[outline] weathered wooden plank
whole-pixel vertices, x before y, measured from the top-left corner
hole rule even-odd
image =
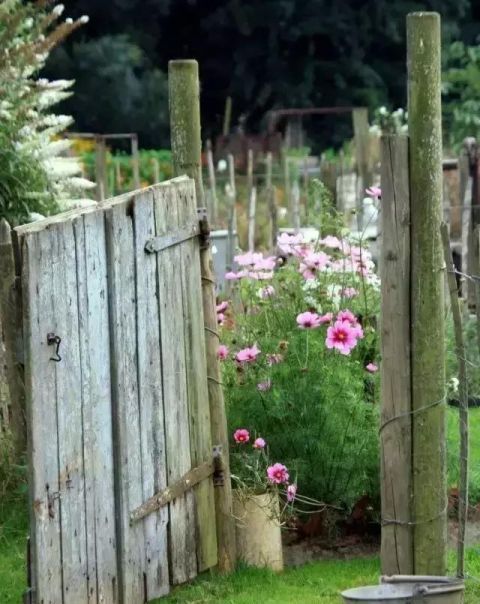
[[[163,406],[163,389],[161,369],[160,335],[159,312],[157,294],[157,259],[155,255],[147,254],[145,250],[145,242],[155,236],[155,220],[152,190],[137,196],[133,209],[135,245],[136,295],[139,403],[141,441],[137,444],[141,449],[143,488],[142,503],[167,485],[164,417]],[[168,549],[167,536],[168,510],[166,508],[144,519],[145,561],[145,577],[146,601],[166,594],[169,590]]]
[[[185,321],[184,326],[187,390],[189,408],[191,465],[195,467],[210,460],[212,456],[209,397],[208,390],[201,280],[200,269],[200,242],[198,238],[181,244],[181,267],[183,304]],[[196,508],[197,559],[200,572],[217,564],[217,547],[213,485],[211,478],[197,485],[194,489]],[[194,181],[177,186],[179,225],[188,224],[195,220],[198,224]]]
[[[65,602],[87,602],[87,558],[83,452],[82,405],[81,401],[82,385],[80,359],[76,250],[72,223],[62,223],[49,229],[43,236],[52,238],[52,254],[50,258],[53,274],[51,295],[56,324],[54,333],[62,339],[59,354],[62,360],[54,363],[55,370],[57,410],[61,539],[62,555],[62,575],[63,597]],[[53,356],[56,347],[52,346],[51,351]]]
[[[119,566],[120,600],[123,604],[136,604],[144,601],[144,561],[145,554],[143,525],[129,526],[129,511],[143,503],[141,443],[141,432],[138,395],[136,313],[135,294],[135,264],[133,230],[130,205],[129,201],[106,210],[107,269],[109,281],[109,305],[111,348],[111,366],[115,459],[115,480],[117,515],[117,542]]]
[[[188,407],[185,360],[185,341],[183,329],[178,328],[183,324],[185,315],[182,298],[182,285],[179,275],[182,259],[180,247],[176,246],[167,249],[157,255],[159,309],[162,355],[162,365],[167,467],[167,484],[172,484],[191,468]],[[195,548],[194,495],[190,492],[172,502],[170,508],[169,544],[170,550],[170,571],[172,583],[176,584],[184,582],[194,577],[197,571]],[[175,187],[155,190],[155,208],[156,236],[162,236],[178,228],[178,200]]]
[[[57,416],[55,389],[55,364],[50,359],[52,352],[46,341],[47,332],[56,330],[56,318],[51,296],[53,273],[50,238],[40,234],[34,234],[24,239],[23,246],[22,286],[24,301],[25,381],[26,389],[28,444],[28,455],[32,558],[32,571],[33,587],[39,602],[52,603],[62,603],[62,588],[60,526],[59,473],[57,449],[58,445]]]
[[[105,230],[103,211],[85,215],[74,222],[77,263],[78,296],[80,339],[80,357],[82,381],[82,399],[84,440],[83,445],[85,483],[88,583],[88,603],[98,603],[113,604],[118,602],[115,521],[115,510],[113,476],[113,455],[111,401],[110,358]]]
[[[410,216],[408,159],[408,139],[404,137],[383,137],[381,144],[382,227],[381,276],[382,297],[381,320],[381,350],[382,354],[381,375],[381,421],[384,426],[381,432],[381,452],[382,538],[381,551],[382,573],[387,574],[413,574],[413,552],[412,527],[407,524],[410,520],[411,473],[411,410],[410,331]]]

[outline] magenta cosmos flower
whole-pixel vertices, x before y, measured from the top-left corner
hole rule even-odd
[[[365,369],[371,373],[374,373],[378,371],[378,367],[377,365],[373,363],[370,363],[366,365]]]
[[[267,468],[267,477],[269,481],[273,484],[284,484],[288,483],[289,477],[288,468],[287,470],[286,466],[280,463],[275,463],[275,464]]]
[[[382,193],[381,188],[376,186],[373,186],[366,189],[366,194],[371,197],[376,199],[380,198]]]
[[[255,343],[252,347],[248,347],[239,351],[235,357],[236,361],[240,363],[250,363],[254,362],[261,351],[257,347]]]
[[[337,317],[337,321],[344,321],[350,324],[351,327],[354,332],[357,339],[362,339],[364,336],[363,330],[357,318],[351,311],[347,309],[348,310],[343,310],[338,313]]]
[[[228,302],[226,301],[224,301],[216,305],[216,312],[219,313],[223,313],[227,310],[228,306]]]
[[[319,327],[322,323],[321,318],[317,313],[313,313],[307,310],[306,312],[299,314],[296,319],[298,325],[300,329],[311,329]]]
[[[222,344],[218,346],[217,353],[217,357],[221,360],[226,360],[228,356],[229,352],[229,350],[227,346]]]
[[[241,444],[247,443],[249,441],[250,435],[248,430],[241,428],[243,429],[238,429],[234,432],[233,437],[236,443]]]
[[[349,355],[351,351],[357,344],[357,338],[355,328],[353,328],[348,321],[339,321],[337,320],[334,325],[329,327],[327,331],[327,337],[325,343],[327,348],[332,349],[337,349],[342,355]]]
[[[257,438],[256,438],[253,444],[253,448],[258,449],[264,449],[266,446],[266,442],[263,438],[259,437]]]
[[[286,491],[287,495],[287,498],[288,502],[292,503],[295,499],[297,491],[297,485],[295,484],[289,484]]]

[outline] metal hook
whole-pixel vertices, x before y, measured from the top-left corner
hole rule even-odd
[[[54,345],[56,345],[55,353],[55,357],[50,357],[50,361],[51,360],[55,362],[60,362],[62,359],[60,355],[59,354],[59,350],[61,342],[61,340],[60,336],[56,335],[56,334],[52,332],[47,334],[47,343],[49,346]]]

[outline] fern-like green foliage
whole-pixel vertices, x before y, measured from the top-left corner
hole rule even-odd
[[[63,5],[51,6],[51,2],[44,0],[40,2],[24,2],[20,0],[3,0],[0,4],[0,215],[13,224],[31,220],[34,214],[48,214],[67,207],[65,203],[73,193],[80,193],[90,184],[77,177],[82,169],[74,157],[63,157],[68,147],[68,141],[55,140],[72,121],[71,117],[52,114],[50,108],[70,94],[68,90],[72,83],[67,81],[50,82],[37,77],[51,50],[88,19],[83,17],[75,21],[69,20],[58,22],[63,10]]]

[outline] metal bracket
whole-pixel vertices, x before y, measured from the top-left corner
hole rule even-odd
[[[57,362],[60,362],[62,359],[60,355],[59,354],[59,350],[61,342],[61,337],[52,332],[51,332],[47,334],[47,345],[50,346],[56,345],[55,354],[53,357],[50,357],[50,360]]]
[[[174,234],[154,237],[147,241],[144,248],[147,253],[156,253],[174,246],[200,235],[200,229],[198,224],[194,224],[181,229]]]
[[[213,447],[214,468],[213,477],[213,481],[214,487],[224,486],[225,477],[223,456],[222,453],[223,450],[222,445],[217,445]]]

